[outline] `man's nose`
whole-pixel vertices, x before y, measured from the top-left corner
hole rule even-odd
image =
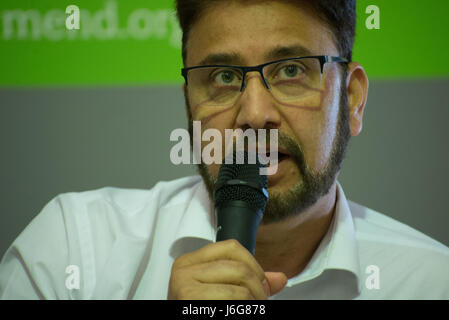
[[[275,129],[280,127],[281,123],[281,117],[278,108],[272,95],[263,82],[262,78],[259,74],[251,72],[246,75],[246,85],[238,102],[239,111],[236,120],[236,124],[238,128],[247,129],[245,128],[260,129]]]

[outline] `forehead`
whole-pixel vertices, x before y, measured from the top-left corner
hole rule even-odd
[[[196,22],[190,31],[186,48],[187,52],[186,66],[200,65],[208,56],[227,56],[231,56],[235,64],[254,65],[267,62],[267,59],[272,58],[272,53],[277,51],[281,56],[276,58],[303,55],[338,55],[330,30],[311,10],[303,6],[299,7],[276,1],[251,1],[244,3],[233,1],[228,1],[215,4],[207,9]],[[292,47],[300,49],[293,52],[287,50],[278,50],[285,47]],[[232,61],[222,61],[228,63]]]

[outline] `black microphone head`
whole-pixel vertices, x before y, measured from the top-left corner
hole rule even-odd
[[[232,164],[225,163],[231,161],[225,161],[220,168],[216,185],[214,192],[215,200],[215,206],[218,207],[228,202],[237,200],[244,201],[250,206],[256,210],[260,210],[264,211],[268,198],[268,194],[266,190],[268,185],[267,175],[260,175],[260,168],[266,167],[259,160],[257,154],[250,154],[245,151],[240,151],[232,153]],[[238,163],[240,158],[243,157],[242,164]]]

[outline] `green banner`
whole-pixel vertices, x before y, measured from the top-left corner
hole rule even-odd
[[[176,19],[172,0],[37,0],[33,1],[15,0],[1,0],[0,5],[0,86],[68,86],[91,85],[139,85],[178,84],[183,81],[179,71],[182,66],[181,53],[181,33]],[[445,61],[448,54],[449,0],[435,0],[430,2],[389,0],[358,0],[357,4],[358,26],[353,58],[364,66],[370,78],[449,77],[449,64]],[[79,9],[80,22],[79,29],[69,30],[66,23],[73,22],[73,11],[65,12],[70,5],[76,5]]]

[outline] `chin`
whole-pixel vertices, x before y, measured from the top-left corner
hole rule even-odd
[[[268,189],[269,194],[281,194],[290,190],[295,186],[301,181],[300,177],[294,176],[296,177],[286,177],[282,179],[271,185],[269,182]]]

